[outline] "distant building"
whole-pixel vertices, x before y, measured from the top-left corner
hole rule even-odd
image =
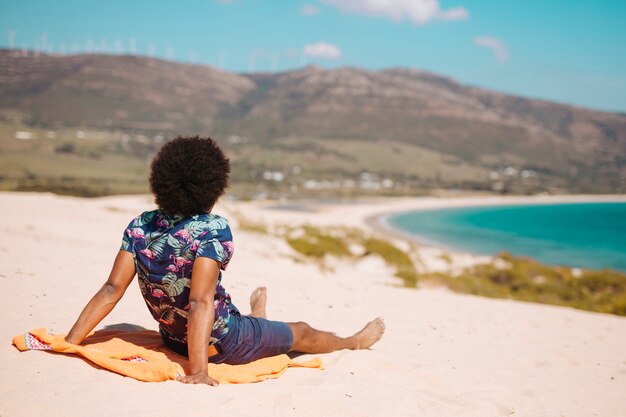
[[[28,140],[33,139],[33,135],[32,132],[26,131],[16,131],[15,134],[15,139],[26,140]]]
[[[264,171],[263,176],[264,180],[268,181],[281,182],[283,181],[285,177],[283,173],[279,171]]]

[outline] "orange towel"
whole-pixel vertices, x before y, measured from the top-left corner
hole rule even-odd
[[[134,331],[104,330],[93,333],[80,346],[65,342],[64,335],[49,335],[44,328],[40,328],[14,337],[12,342],[20,351],[31,350],[45,350],[81,356],[105,369],[142,381],[155,382],[176,379],[177,376],[184,375],[190,370],[188,358],[169,350],[163,345],[159,334],[154,331]],[[286,354],[261,359],[244,365],[208,364],[209,375],[223,384],[257,382],[281,376],[288,367],[300,367],[324,369],[322,361],[318,358],[303,362],[297,362],[290,359]]]

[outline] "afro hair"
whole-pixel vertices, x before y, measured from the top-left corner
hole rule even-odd
[[[228,184],[230,169],[230,164],[228,159],[213,139],[197,137],[178,137],[162,146],[152,161],[149,181],[151,190],[155,197],[155,202],[161,210],[170,215],[178,215],[189,216],[209,212],[217,200],[224,192]]]

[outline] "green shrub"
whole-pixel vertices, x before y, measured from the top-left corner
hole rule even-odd
[[[371,254],[376,254],[380,256],[390,265],[401,268],[413,267],[413,264],[410,258],[406,253],[387,241],[375,238],[370,238],[365,240],[364,245],[366,251],[366,255]]]
[[[417,285],[419,276],[409,255],[391,243],[382,239],[372,238],[368,238],[363,243],[366,251],[365,255],[374,254],[381,256],[386,263],[391,266],[396,268],[396,276],[400,278],[404,281],[404,285],[408,287],[416,287]]]
[[[318,229],[310,227],[304,227],[304,235],[294,238],[287,238],[288,244],[295,250],[305,256],[318,258],[322,258],[326,255],[331,255],[339,257],[345,257],[351,255],[344,239],[331,236]]]
[[[569,268],[548,266],[531,259],[514,257],[508,254],[501,254],[500,258],[506,261],[511,267],[504,269],[498,269],[493,264],[479,265],[456,277],[445,274],[437,274],[436,279],[455,291],[489,297],[504,298],[566,306],[587,310],[622,315],[626,315],[626,274],[610,270],[594,271],[584,271],[580,277],[574,276]]]
[[[404,286],[413,288],[417,287],[418,282],[419,280],[419,276],[415,269],[398,269],[395,276],[402,279],[404,283]]]

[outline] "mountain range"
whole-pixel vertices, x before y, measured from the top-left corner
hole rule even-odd
[[[246,178],[264,170],[288,171],[296,165],[311,177],[320,178],[329,172],[348,178],[368,172],[400,182],[419,184],[423,188],[460,186],[470,184],[470,188],[502,190],[504,183],[511,183],[515,192],[554,191],[600,193],[626,192],[626,115],[599,111],[541,100],[518,97],[462,84],[446,77],[417,69],[395,68],[373,71],[351,67],[328,69],[312,66],[288,72],[244,74],[228,72],[208,66],[171,62],[147,57],[87,54],[70,56],[27,53],[14,50],[0,50],[0,123],[48,129],[67,129],[71,127],[101,131],[123,131],[151,138],[155,135],[198,134],[221,138],[232,150],[234,162],[246,167]]]

